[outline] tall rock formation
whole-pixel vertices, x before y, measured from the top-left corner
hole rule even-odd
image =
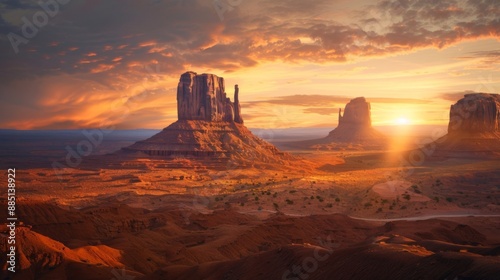
[[[339,111],[339,115],[338,126],[325,138],[321,139],[320,144],[313,147],[321,149],[327,147],[331,149],[337,147],[343,149],[374,149],[383,148],[386,143],[386,138],[379,132],[372,127],[371,120],[371,107],[364,97],[358,97],[353,99],[345,106],[343,116],[341,108]],[[326,146],[322,146],[321,144],[326,144]]]
[[[448,134],[428,145],[427,150],[432,152],[430,158],[446,158],[450,157],[467,158],[500,158],[500,94],[473,93],[475,94],[467,94],[453,105],[450,108],[450,118],[448,128]]]
[[[386,147],[387,143],[386,137],[372,127],[371,122],[371,107],[364,97],[358,97],[351,100],[344,108],[344,114],[342,114],[342,109],[339,109],[338,120],[338,126],[332,131],[325,138],[287,143],[282,145],[283,147],[303,149],[306,148],[324,150],[359,150],[382,149]]]
[[[500,132],[500,95],[496,94],[490,94],[479,93],[475,94],[467,94],[455,104],[450,107],[450,119],[448,129],[448,134],[488,134]]]
[[[344,114],[342,117],[342,109],[339,108],[339,114],[338,127],[347,127],[364,129],[365,128],[371,128],[371,107],[364,97],[359,97],[352,100],[345,106]]]
[[[234,121],[237,123],[243,124],[244,123],[241,115],[241,107],[239,101],[239,89],[238,85],[235,85],[234,102]]]
[[[289,168],[297,159],[290,155],[279,151],[276,147],[252,134],[243,124],[239,99],[239,87],[235,85],[234,103],[226,96],[224,79],[212,74],[203,74],[199,75],[194,72],[187,72],[181,75],[177,90],[178,113],[178,120],[150,138],[122,149],[122,153],[165,159],[177,159],[181,158],[201,163],[203,167],[226,168],[238,168],[251,166]]]
[[[194,120],[217,121],[235,121],[238,123],[242,123],[240,108],[238,97],[238,86],[235,87],[235,103],[233,104],[226,96],[224,79],[212,74],[203,74],[199,75],[194,72],[185,72],[180,78],[177,91],[178,115],[178,120]],[[237,115],[237,120],[234,119]]]

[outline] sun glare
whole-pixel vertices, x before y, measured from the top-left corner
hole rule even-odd
[[[396,121],[396,124],[401,125],[407,125],[411,122],[406,118],[400,117],[402,118],[398,118]]]

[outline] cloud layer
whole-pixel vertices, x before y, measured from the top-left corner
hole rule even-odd
[[[67,1],[43,0],[46,10],[36,1],[9,1],[0,1],[0,102],[11,105],[1,113],[1,127],[46,128],[69,128],[97,125],[101,119],[119,117],[108,112],[111,103],[127,104],[127,99],[146,94],[147,98],[131,111],[139,121],[150,122],[155,118],[151,114],[175,118],[175,88],[178,77],[182,72],[193,68],[213,71],[218,73],[240,71],[270,62],[330,64],[346,62],[360,58],[379,57],[428,48],[443,48],[460,42],[482,38],[500,38],[500,7],[497,0],[462,1],[458,0],[433,1],[429,0],[385,0],[373,5],[371,1],[358,1],[356,5],[344,0],[331,1],[323,0],[231,1],[221,0],[226,6],[214,7],[212,1],[192,0],[111,0],[107,1],[87,0],[73,0]],[[295,96],[270,98],[266,103],[298,105],[310,108],[323,108],[327,105],[338,106],[353,98],[320,96],[313,98]],[[498,63],[499,52],[475,52],[462,59],[482,57],[485,65]],[[136,122],[117,120],[124,127],[135,127]],[[332,112],[326,108],[316,112],[323,115]],[[43,19],[44,12],[48,20],[44,25],[37,26]],[[31,23],[37,32],[28,29]],[[246,105],[256,106],[259,100]],[[314,109],[305,109],[306,114]]]

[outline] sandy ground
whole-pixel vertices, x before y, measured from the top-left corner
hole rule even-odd
[[[265,279],[254,274],[252,269],[245,270],[243,263],[267,260],[281,267],[283,259],[291,258],[300,261],[321,245],[315,238],[327,238],[330,234],[343,244],[339,254],[348,258],[354,250],[368,260],[377,259],[364,254],[375,252],[380,255],[409,253],[408,265],[414,261],[434,259],[439,252],[462,252],[460,256],[489,263],[483,267],[500,267],[499,262],[488,258],[500,243],[500,185],[499,160],[452,159],[444,161],[427,161],[409,168],[394,154],[387,154],[380,151],[345,152],[302,152],[296,153],[317,167],[315,171],[252,168],[212,170],[198,167],[179,169],[166,166],[161,160],[143,159],[125,162],[120,166],[105,166],[89,163],[78,169],[66,169],[59,179],[52,169],[35,168],[17,171],[16,201],[20,207],[19,234],[24,241],[23,279],[33,279],[41,275],[49,279],[58,273],[73,279],[88,279],[77,273],[86,267],[98,276],[94,279],[110,279],[113,275],[112,269],[121,269],[139,279],[165,279],[167,274],[176,279],[203,279],[201,272],[214,274],[213,279],[222,279],[215,271],[237,271],[241,279]],[[2,204],[6,204],[6,192],[1,189]],[[319,273],[310,279],[325,279]],[[440,260],[456,257],[442,255]],[[335,272],[325,269],[328,276]],[[433,277],[440,277],[441,269]],[[465,252],[476,252],[469,257]],[[377,263],[369,261],[364,266]]]

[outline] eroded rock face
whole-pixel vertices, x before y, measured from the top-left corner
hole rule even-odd
[[[345,107],[343,116],[341,109],[339,112],[339,122],[337,127],[333,130],[324,138],[298,142],[293,147],[303,147],[312,148],[320,150],[358,150],[381,149],[387,146],[387,138],[378,131],[373,128],[371,124],[371,112],[370,103],[363,97],[357,97],[349,102]]]
[[[291,155],[280,151],[273,145],[257,137],[243,125],[239,100],[239,89],[237,84],[235,87],[234,104],[226,95],[224,87],[224,79],[212,74],[203,74],[199,75],[194,72],[186,72],[181,76],[177,91],[178,111],[178,120],[167,127],[157,134],[149,138],[122,149],[123,153],[129,155],[149,156],[166,159],[172,159],[171,163],[164,163],[170,167],[179,167],[196,166],[202,168],[226,168],[234,169],[252,166],[265,166],[279,169],[286,168],[293,168],[298,160]],[[304,168],[304,165],[297,165],[298,168]]]
[[[492,133],[496,133],[500,132],[499,128],[500,120],[500,95],[496,94],[474,93],[476,94],[467,94],[455,104],[450,107],[450,120],[448,128],[448,134],[459,134]]]
[[[185,72],[181,77],[178,86],[177,94],[178,112],[178,120],[185,120],[221,121],[243,123],[241,118],[240,107],[238,97],[238,86],[235,87],[235,103],[231,102],[230,98],[226,98],[225,86],[224,79],[212,74],[203,74],[199,75],[194,72]]]
[[[371,112],[370,103],[368,103],[364,97],[360,97],[353,99],[345,106],[344,114],[342,117],[342,111],[340,108],[339,115],[339,122],[338,126],[341,127],[349,126],[360,127],[371,127]]]
[[[239,101],[239,89],[238,85],[235,85],[234,104],[234,122],[242,124],[244,123],[241,114],[241,107]]]

